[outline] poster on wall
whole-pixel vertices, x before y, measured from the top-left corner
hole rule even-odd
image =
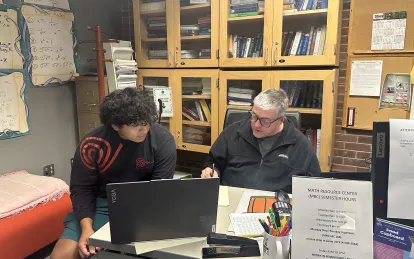
[[[72,79],[76,71],[74,59],[74,42],[72,32],[74,17],[73,13],[54,10],[47,10],[32,6],[24,5],[22,8],[22,13],[25,19],[29,33],[30,43],[30,49],[31,59],[29,59],[30,64],[28,72],[34,86],[46,86],[52,83],[63,83]]]
[[[405,41],[406,34],[407,18],[407,11],[402,11],[400,12],[379,13],[373,14],[373,22],[371,50],[403,50]]]
[[[359,61],[352,61],[351,66],[350,92],[350,96],[379,96],[381,87],[381,80],[383,64],[383,60],[363,60]]]
[[[411,79],[410,74],[387,74],[383,85],[382,90],[380,101],[380,108],[382,109],[387,108],[392,109],[396,109],[409,110],[410,106],[411,98]]]
[[[50,7],[63,9],[68,10],[70,10],[69,1],[70,0],[25,0],[24,2],[26,3],[40,5],[48,6]]]
[[[29,133],[28,118],[28,109],[25,100],[25,86],[22,72],[15,72],[8,75],[1,73],[0,74],[0,139],[3,139],[17,137]]]
[[[19,34],[19,30],[17,20],[17,10],[8,9],[4,11],[0,11],[0,69],[23,69],[23,56],[20,49],[20,41],[21,35]]]

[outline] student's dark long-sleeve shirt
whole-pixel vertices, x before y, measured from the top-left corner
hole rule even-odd
[[[174,139],[170,132],[165,128],[158,124],[153,124],[144,142],[138,143],[121,139],[118,133],[110,127],[106,126],[102,126],[89,133],[81,142],[75,154],[73,162],[70,187],[73,210],[79,221],[85,218],[93,218],[95,211],[95,206],[96,198],[106,198],[106,184],[111,183],[142,181],[148,181],[154,179],[170,179],[173,177],[176,164],[176,147]]]

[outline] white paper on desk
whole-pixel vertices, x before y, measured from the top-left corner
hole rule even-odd
[[[354,96],[380,96],[383,61],[381,60],[367,60],[363,61],[352,61],[351,66],[350,94]]]
[[[248,209],[249,204],[251,196],[265,196],[274,197],[276,193],[272,192],[256,190],[245,190],[240,200],[237,208],[236,209],[235,213],[246,213]],[[229,232],[233,232],[234,231],[232,225],[233,224],[230,224],[228,230]]]
[[[388,206],[387,217],[391,218],[414,219],[414,201],[412,198],[412,192],[414,184],[414,120],[390,119],[390,149],[389,154],[390,158],[389,165],[388,200]]]
[[[229,197],[228,186],[220,186],[219,193],[218,207],[219,206],[225,207],[229,206]]]
[[[298,259],[341,258],[364,259],[373,258],[373,217],[372,182],[315,178],[299,177],[293,177],[293,199],[292,224],[294,228],[292,243],[292,259]]]

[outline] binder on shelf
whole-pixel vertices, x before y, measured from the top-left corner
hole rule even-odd
[[[131,42],[127,41],[121,41],[118,43],[104,43],[105,55],[105,59],[110,59],[114,62],[106,62],[106,70],[107,72],[109,92],[111,92],[117,89],[122,89],[128,87],[137,87],[137,77],[136,73],[137,69],[137,64],[133,57],[134,50],[132,49]]]

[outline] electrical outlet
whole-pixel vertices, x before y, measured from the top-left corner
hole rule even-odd
[[[53,176],[55,175],[54,164],[50,164],[50,165],[43,166],[43,175],[46,176]]]

